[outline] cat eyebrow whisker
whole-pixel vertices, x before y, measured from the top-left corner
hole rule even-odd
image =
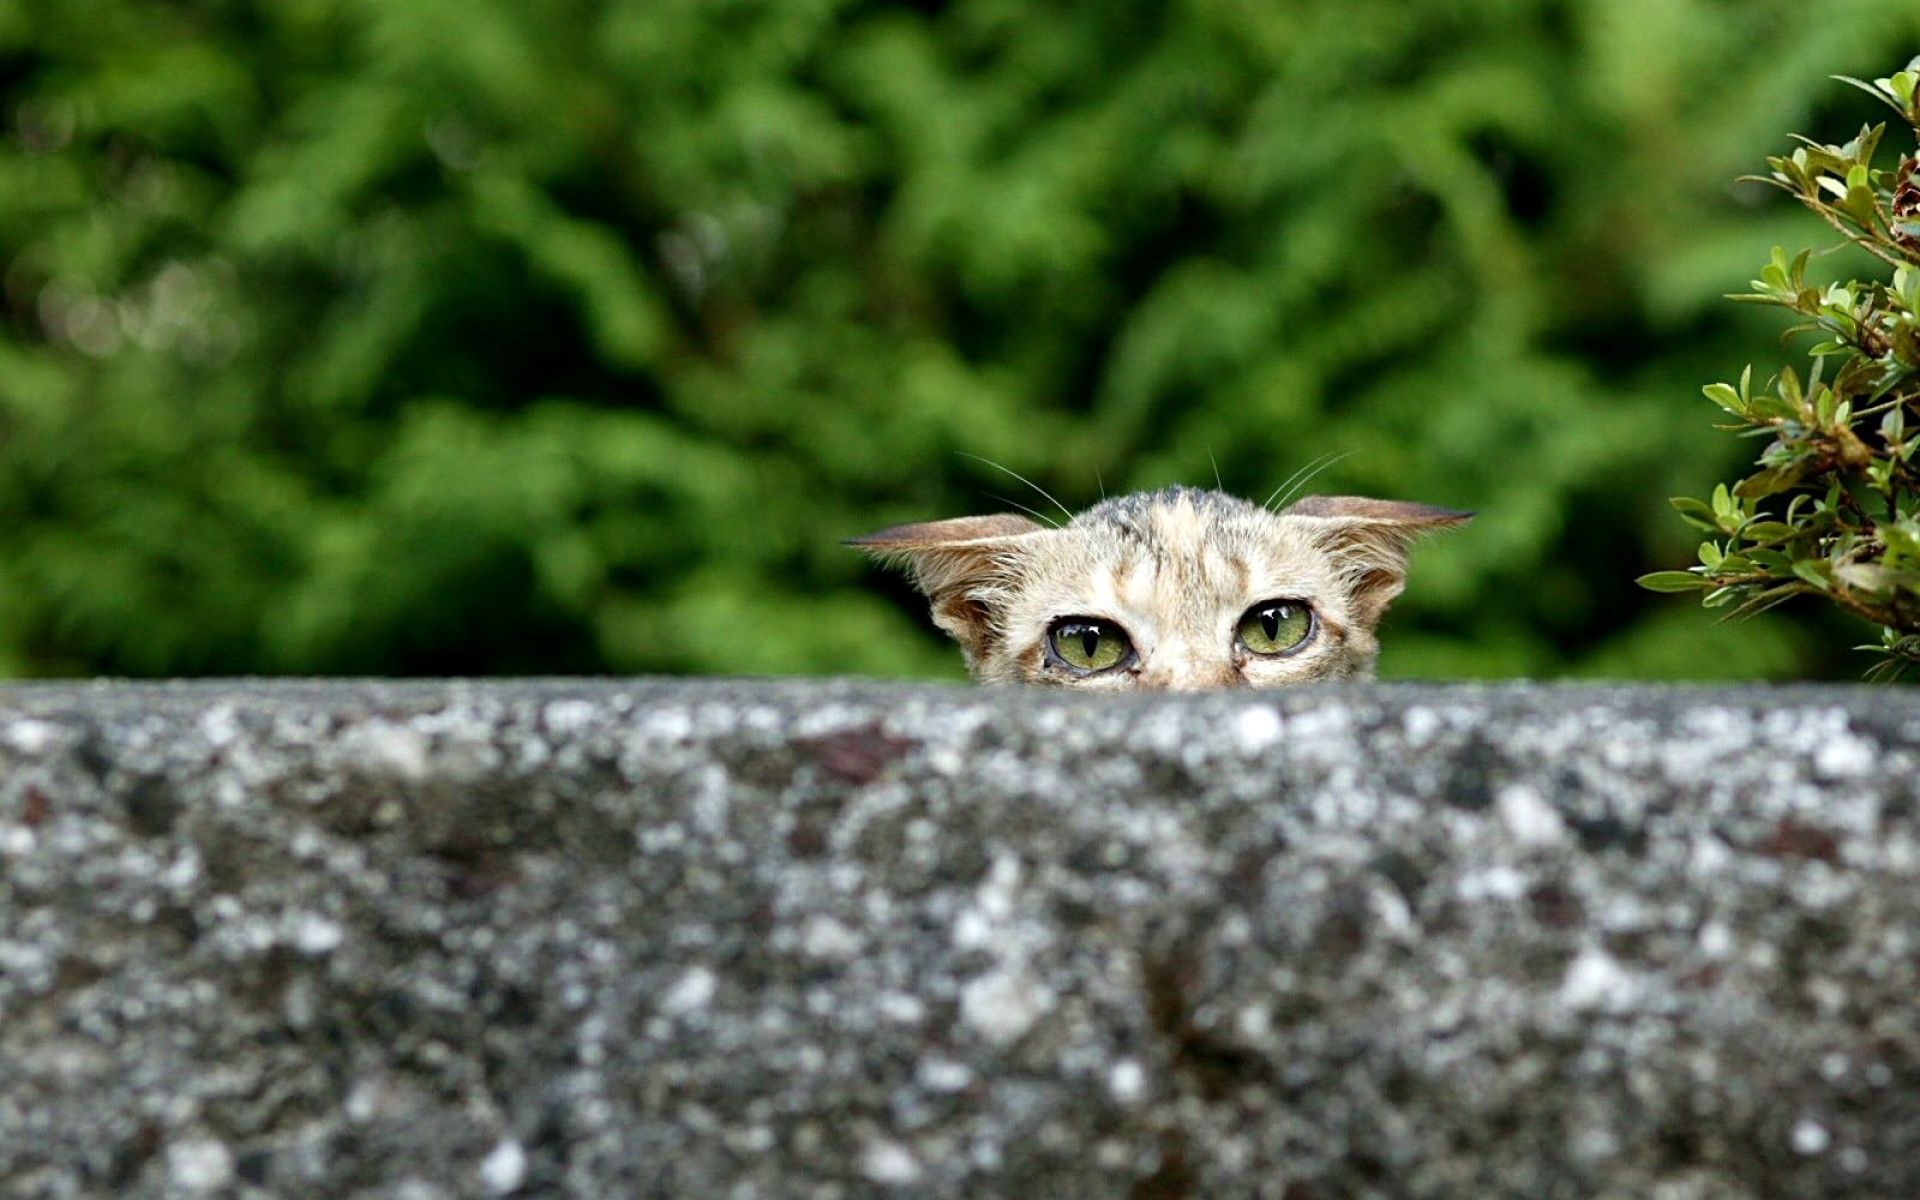
[[[1298,470],[1277,488],[1268,498],[1263,507],[1273,511],[1276,498],[1284,505],[1292,502],[1298,492],[1325,470],[1351,456],[1354,452],[1348,451],[1335,454],[1331,453],[1317,457],[1306,466]]]
[[[1225,490],[1220,471],[1216,460],[1209,445],[1207,449],[1209,461],[1215,476],[1217,490],[1224,492]]]
[[[1055,529],[1060,529],[1060,524],[1049,516],[1011,499],[995,493],[986,493],[989,497],[1014,507]]]
[[[1071,521],[1074,515],[1061,501],[1027,478],[998,463],[984,457],[964,452],[959,452],[961,457],[972,459],[999,470],[1024,484],[1058,508]],[[1057,528],[1057,523],[1049,522]],[[1022,509],[1031,513],[1032,510]]]

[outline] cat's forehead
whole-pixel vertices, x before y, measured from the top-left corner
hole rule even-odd
[[[1141,553],[1156,558],[1190,558],[1209,548],[1218,549],[1245,542],[1244,550],[1264,546],[1283,533],[1286,521],[1265,509],[1224,493],[1177,486],[1111,498],[1083,512],[1065,530],[1086,535],[1093,544],[1109,547],[1125,558]]]
[[[1022,605],[1041,615],[1080,610],[1174,625],[1211,626],[1222,607],[1238,610],[1264,594],[1282,592],[1308,599],[1333,591],[1332,567],[1304,524],[1224,493],[1176,487],[1115,497],[1089,509],[1061,529],[1034,535],[1033,551],[1025,561]]]

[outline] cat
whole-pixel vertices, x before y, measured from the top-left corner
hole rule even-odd
[[[1345,496],[1308,496],[1277,512],[1218,491],[1177,486],[1107,499],[1056,528],[1007,513],[900,525],[846,543],[911,570],[916,586],[930,601],[933,621],[959,643],[973,680],[1099,690],[1204,690],[1235,687],[1278,687],[1314,681],[1372,678],[1378,654],[1377,624],[1405,583],[1409,545],[1418,535],[1463,523],[1474,514],[1420,504]]]

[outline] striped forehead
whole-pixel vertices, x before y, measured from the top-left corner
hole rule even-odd
[[[1239,598],[1248,588],[1250,571],[1247,563],[1220,546],[1204,545],[1183,553],[1151,553],[1137,547],[1114,562],[1113,592],[1124,610],[1169,614],[1185,610],[1210,613],[1221,600]]]
[[[1248,586],[1251,569],[1239,538],[1222,536],[1230,514],[1213,510],[1219,506],[1194,502],[1194,493],[1174,493],[1158,503],[1130,506],[1103,514],[1107,519],[1088,529],[1089,543],[1108,570],[1112,598],[1123,611],[1169,614],[1188,608],[1209,612],[1221,599],[1239,597]]]

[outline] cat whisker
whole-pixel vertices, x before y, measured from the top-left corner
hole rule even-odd
[[[962,457],[969,458],[999,470],[1024,484],[1055,506],[1071,521],[1074,515],[1067,507],[1051,494],[1027,478],[998,463],[984,457],[960,451]]]
[[[1304,473],[1312,469],[1323,460],[1324,456],[1313,460],[1305,466],[1297,470],[1273,490],[1262,506],[1271,511],[1274,507],[1275,501],[1301,478]]]
[[[1217,490],[1224,492],[1225,490],[1220,471],[1216,460],[1209,445],[1207,449],[1209,461],[1215,476]]]
[[[1049,516],[1011,499],[995,493],[986,493],[991,498],[1012,506],[1033,517],[1037,520],[1055,529],[1060,529],[1060,524]]]
[[[1297,471],[1278,487],[1268,498],[1263,507],[1274,511],[1276,498],[1280,501],[1282,506],[1291,503],[1302,489],[1316,477],[1332,466],[1353,455],[1353,450],[1336,454],[1323,455],[1313,460],[1306,466]]]

